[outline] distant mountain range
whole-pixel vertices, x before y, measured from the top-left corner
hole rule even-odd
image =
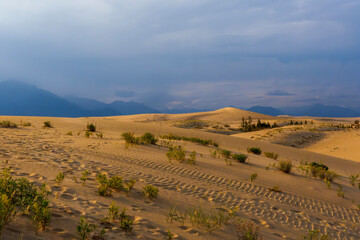
[[[255,106],[248,109],[247,110],[255,112],[269,115],[274,116],[282,115],[301,116],[324,117],[360,117],[360,112],[350,108],[335,106],[319,104],[313,104],[313,105],[298,107],[285,107],[277,109],[276,108],[259,106]]]
[[[108,104],[92,99],[75,97],[71,96],[63,98],[56,95],[48,91],[17,81],[9,80],[0,82],[0,115],[29,116],[73,117],[102,116],[130,115],[135,114],[158,113],[173,113],[171,114],[208,111],[213,109],[203,110],[205,109],[168,109],[160,111],[150,107],[142,103],[119,101],[115,101]],[[360,117],[360,110],[336,106],[332,106],[317,104],[308,106],[300,107],[276,108],[260,106],[256,106],[246,109],[250,111],[274,116],[283,115],[304,116],[327,117]]]

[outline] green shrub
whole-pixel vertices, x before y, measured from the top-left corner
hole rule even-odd
[[[103,133],[96,133],[97,138],[102,139],[103,139]]]
[[[223,211],[212,209],[208,210],[210,211],[205,211],[202,207],[198,206],[194,206],[187,211],[187,215],[189,216],[189,220],[192,224],[195,227],[203,229],[207,232],[212,232],[221,228],[222,225],[227,223],[229,219],[229,215],[226,215]]]
[[[254,174],[250,174],[250,181],[255,181],[258,175],[257,173],[252,173]]]
[[[86,181],[87,180],[90,173],[88,170],[84,170],[82,173],[82,175],[80,179],[82,182],[84,186]]]
[[[61,183],[64,179],[65,175],[61,172],[59,172],[55,179],[55,180],[58,184],[62,184]]]
[[[100,184],[98,188],[98,193],[102,196],[111,196],[112,194],[111,190],[108,183],[104,183],[106,184]]]
[[[259,155],[263,152],[262,151],[260,148],[256,147],[250,147],[246,149],[248,150],[247,151],[250,153],[257,154],[255,155]]]
[[[148,198],[152,200],[152,199],[157,198],[158,194],[159,191],[157,187],[151,185],[148,185],[144,186],[143,190],[143,194]]]
[[[343,185],[342,187],[339,183],[338,187],[340,188],[337,190],[337,194],[339,198],[340,197],[344,198],[344,196]]]
[[[122,189],[126,192],[130,192],[133,188],[136,182],[136,180],[134,179],[129,179],[129,180],[125,182],[124,189]]]
[[[0,128],[16,128],[18,127],[17,124],[14,123],[10,121],[4,121],[0,122]]]
[[[169,240],[173,240],[175,236],[170,229],[169,231],[168,229],[167,234],[167,239]]]
[[[276,160],[277,158],[278,160],[279,154],[272,152],[264,152],[264,154],[267,158],[271,158]]]
[[[281,171],[285,173],[291,173],[292,169],[293,166],[291,161],[279,160],[277,164],[276,163],[276,168]]]
[[[241,223],[237,224],[237,236],[238,240],[260,240],[262,239],[262,235],[260,233],[260,228],[258,227],[254,227],[253,223],[250,221],[245,221],[243,222],[239,222]]]
[[[301,162],[300,166],[298,168],[304,172],[305,172],[306,175],[312,176],[317,178],[317,177],[325,181],[333,182],[335,179],[339,177],[339,175],[333,171],[328,170],[329,168],[325,165],[314,162],[310,163],[306,162]]]
[[[359,177],[359,174],[355,175],[350,175],[349,178],[350,184],[353,186],[355,186],[356,182]]]
[[[185,149],[182,148],[182,146],[171,146],[166,154],[166,155],[171,163],[172,160],[176,160],[180,162],[184,162],[185,160],[186,153]]]
[[[185,120],[181,122],[176,124],[175,126],[181,128],[192,128],[201,129],[209,126],[207,122],[200,120]]]
[[[245,163],[248,157],[247,155],[243,154],[233,154],[232,157],[235,161],[236,160],[241,163]]]
[[[231,151],[223,149],[220,151],[221,156],[228,159],[231,157]]]
[[[108,219],[112,220],[114,223],[116,220],[119,216],[119,208],[115,203],[114,201],[113,201],[109,208],[108,213]]]
[[[187,162],[190,164],[195,164],[196,162],[196,153],[194,150],[191,154],[190,152],[190,156],[188,160],[187,158]]]
[[[1,237],[3,228],[15,218],[16,214],[15,206],[12,200],[11,195],[9,198],[7,194],[1,194],[0,197],[0,239]]]
[[[109,183],[109,187],[118,191],[121,191],[123,188],[123,178],[118,176],[111,176],[113,177],[109,178],[108,183]]]
[[[50,224],[51,218],[51,214],[49,208],[50,201],[49,201],[48,197],[49,193],[46,189],[45,183],[37,193],[37,194],[30,208],[31,217],[36,226],[36,230],[38,231],[42,231],[46,229],[46,227]]]
[[[85,137],[88,138],[93,134],[89,131],[85,131]]]
[[[88,223],[82,216],[80,219],[80,223],[76,228],[79,236],[81,240],[86,240],[90,239],[90,238],[91,233],[95,230],[96,226],[93,224]]]
[[[94,124],[90,123],[90,125],[88,122],[87,127],[87,131],[94,132],[96,132],[96,126]]]
[[[164,135],[160,137],[164,139],[175,140],[189,141],[191,142],[200,144],[205,146],[210,145],[217,147],[218,147],[218,144],[211,140],[206,140],[194,137],[177,136],[177,135],[170,134],[168,135]]]
[[[301,239],[308,240],[329,240],[331,239],[327,234],[323,234],[319,231],[321,230],[308,230],[307,234],[302,236]]]
[[[272,188],[268,188],[269,191],[278,192],[283,192],[281,191],[279,186],[273,186]]]
[[[155,145],[157,141],[157,140],[154,135],[148,132],[144,133],[141,137],[141,141],[146,144],[151,144]]]
[[[119,224],[120,228],[124,230],[124,231],[131,232],[133,228],[133,222],[132,218],[128,215],[126,213],[126,208],[123,208],[119,216],[120,220]]]
[[[66,135],[71,136],[73,135],[72,131],[70,131],[66,133]]]
[[[166,217],[167,222],[172,223],[175,221],[176,222],[180,222],[178,223],[184,224],[185,221],[187,216],[186,212],[183,214],[182,212],[178,211],[175,205],[173,205],[169,210],[169,212],[167,216]]]
[[[52,128],[53,126],[51,122],[50,121],[46,121],[45,120],[44,125],[43,127],[48,128]]]
[[[131,145],[138,144],[140,140],[137,136],[136,138],[133,133],[128,132],[124,132],[123,134],[122,132],[122,137],[125,141],[126,146],[127,145]]]

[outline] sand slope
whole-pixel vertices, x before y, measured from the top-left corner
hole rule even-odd
[[[360,212],[355,205],[360,203],[360,190],[350,185],[347,178],[348,174],[360,173],[360,163],[294,148],[248,139],[168,126],[163,126],[156,123],[145,123],[133,122],[129,120],[140,116],[123,117],[90,118],[75,118],[0,117],[0,121],[5,119],[17,122],[28,121],[34,126],[15,129],[0,129],[0,156],[2,167],[7,159],[15,177],[25,176],[37,184],[46,183],[51,191],[52,213],[52,222],[47,231],[35,235],[28,219],[19,218],[8,226],[5,231],[6,239],[18,239],[22,231],[24,239],[76,239],[76,227],[81,216],[97,224],[107,213],[108,206],[114,201],[121,207],[127,207],[129,215],[134,216],[135,223],[133,233],[127,234],[117,227],[107,230],[108,239],[166,239],[166,233],[169,229],[177,235],[176,239],[236,239],[236,230],[234,224],[229,224],[210,234],[189,224],[170,223],[165,220],[171,206],[175,204],[182,210],[195,205],[200,205],[207,209],[216,208],[239,207],[237,215],[244,219],[249,219],[259,226],[265,239],[296,239],[309,229],[319,229],[330,234],[334,239],[360,239]],[[197,164],[193,166],[187,164],[174,162],[170,163],[166,157],[167,148],[163,146],[150,146],[142,145],[126,148],[120,136],[126,130],[139,135],[148,131],[158,136],[171,133],[183,136],[196,137],[215,140],[223,148],[238,152],[246,153],[247,147],[258,146],[263,150],[279,153],[281,159],[292,160],[295,165],[303,160],[324,162],[331,169],[342,175],[329,190],[321,180],[306,177],[296,170],[293,174],[285,174],[273,169],[265,170],[274,161],[268,158],[250,154],[248,164],[233,162],[232,166],[226,165],[224,159],[212,158],[209,151],[214,148],[187,142],[179,142],[188,152],[197,151]],[[111,197],[102,197],[97,194],[96,173],[106,172],[110,175],[120,175],[126,179],[133,178],[137,180],[134,191],[127,193],[116,193]],[[150,201],[141,194],[142,187],[147,184],[157,186],[160,190],[158,199]],[[105,136],[102,140],[93,135],[89,138],[84,138],[85,125],[92,121]],[[85,185],[73,181],[74,176],[78,178],[85,169],[91,172],[90,178]],[[60,185],[52,181],[60,170],[65,174],[65,181]],[[337,184],[344,186],[345,198],[339,198],[336,192]],[[275,185],[279,185],[283,193],[276,193],[266,190]],[[42,128],[43,122],[48,120],[54,124],[54,128],[48,129]],[[249,175],[256,172],[259,176],[256,181],[250,182]],[[216,120],[216,115],[205,116]],[[24,229],[19,229],[19,224],[25,225]],[[72,130],[72,137],[65,134]],[[203,113],[195,116],[202,118]],[[224,110],[214,114],[223,114]]]

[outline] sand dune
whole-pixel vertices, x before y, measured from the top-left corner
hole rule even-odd
[[[200,205],[207,209],[237,207],[237,217],[250,220],[258,226],[265,239],[296,239],[308,230],[317,229],[327,233],[334,239],[360,239],[360,212],[356,205],[360,203],[360,191],[349,183],[348,178],[350,174],[360,173],[360,162],[356,162],[305,150],[241,137],[216,134],[192,129],[184,129],[152,122],[144,122],[149,115],[141,115],[98,118],[74,118],[6,117],[0,117],[0,121],[5,120],[30,122],[32,126],[13,129],[0,128],[0,157],[3,168],[8,160],[7,167],[11,167],[13,176],[28,178],[36,184],[46,183],[50,191],[52,221],[46,232],[35,234],[28,219],[20,217],[6,227],[4,234],[5,239],[19,239],[22,233],[23,239],[77,239],[75,227],[83,215],[87,220],[102,226],[99,222],[107,213],[109,205],[114,201],[121,207],[126,207],[128,214],[134,218],[134,231],[129,234],[121,230],[117,224],[106,230],[108,239],[167,239],[167,231],[170,230],[176,235],[175,239],[236,239],[236,224],[228,223],[219,230],[209,233],[187,222],[183,226],[179,223],[170,223],[165,220],[169,210],[175,203],[182,211],[196,205]],[[188,152],[196,151],[197,164],[191,165],[174,161],[170,163],[166,156],[167,148],[161,140],[157,145],[139,145],[126,148],[120,133],[129,131],[141,136],[146,131],[158,136],[171,133],[181,136],[215,140],[222,148],[245,154],[248,147],[259,147],[264,151],[279,153],[281,160],[291,160],[296,166],[302,161],[315,161],[323,163],[342,176],[328,189],[322,180],[304,176],[301,172],[295,169],[292,174],[285,174],[271,167],[267,169],[275,161],[260,155],[249,154],[249,163],[243,164],[233,161],[232,165],[227,165],[224,159],[211,157],[210,152],[215,147],[180,141],[173,142],[182,145]],[[126,179],[133,178],[137,180],[134,190],[130,193],[116,192],[110,197],[100,196],[97,192],[96,174],[105,172],[111,175],[120,175]],[[243,116],[251,113],[231,108],[225,108],[214,112],[172,115],[164,115],[169,120],[195,119],[217,121],[239,121]],[[145,184],[151,184],[159,188],[159,198],[152,200],[145,198],[141,192]],[[87,123],[95,123],[104,136],[101,140],[94,134],[87,139],[84,135]],[[79,179],[85,169],[90,171],[90,176],[85,185],[73,181],[74,176]],[[53,181],[59,170],[65,173],[65,180],[60,184]],[[337,197],[337,184],[342,184],[346,198]],[[42,127],[44,121],[52,121],[54,128],[47,129]],[[281,193],[272,192],[267,189],[276,185],[280,187]],[[253,183],[249,179],[249,175],[256,172],[259,176]],[[252,118],[273,119],[264,115],[252,114]],[[66,134],[71,131],[72,136]],[[25,227],[20,229],[20,224]]]

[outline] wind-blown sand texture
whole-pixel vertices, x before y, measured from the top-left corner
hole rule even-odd
[[[178,223],[167,223],[166,216],[175,203],[181,210],[199,204],[205,208],[225,208],[238,207],[237,216],[252,221],[259,226],[264,239],[296,239],[308,230],[317,229],[327,233],[334,239],[360,239],[360,212],[356,205],[360,203],[360,190],[350,185],[348,175],[360,173],[360,162],[356,162],[281,145],[239,137],[210,133],[202,130],[184,129],[156,122],[133,122],[154,119],[155,115],[142,115],[96,118],[0,117],[0,121],[4,120],[30,122],[33,126],[13,129],[0,128],[0,160],[3,167],[8,159],[7,167],[11,167],[14,178],[24,176],[38,185],[46,183],[50,190],[52,221],[47,231],[36,235],[29,220],[19,217],[5,228],[4,239],[52,239],[77,239],[76,228],[81,216],[91,222],[99,224],[99,220],[106,216],[110,204],[114,201],[121,207],[126,207],[129,215],[134,216],[135,220],[133,233],[127,234],[117,226],[107,230],[107,239],[167,239],[167,231],[171,230],[176,235],[175,239],[236,239],[236,229],[234,224],[227,224],[218,231],[207,233],[187,223],[183,226]],[[168,161],[165,146],[141,145],[126,148],[120,134],[129,131],[139,135],[149,131],[157,136],[171,133],[181,136],[215,140],[222,148],[245,154],[248,147],[259,147],[264,151],[279,153],[282,160],[292,160],[296,166],[303,160],[322,162],[342,176],[328,189],[322,180],[307,177],[296,170],[291,174],[286,174],[272,168],[266,169],[274,160],[261,156],[249,154],[249,163],[243,164],[234,161],[232,166],[225,164],[224,159],[210,157],[210,151],[215,148],[177,140],[188,152],[197,151],[197,163],[193,165]],[[101,172],[136,179],[135,190],[129,193],[115,193],[110,197],[102,197],[97,192],[96,174]],[[166,115],[167,120],[175,120],[196,117],[216,121],[240,121],[243,116],[239,112],[227,109],[219,110],[221,115],[201,113],[197,114]],[[159,197],[151,201],[142,196],[142,187],[147,184],[151,184],[159,188]],[[84,131],[88,122],[95,123],[99,131],[104,134],[104,139],[98,139],[94,134],[89,138],[85,138]],[[80,178],[83,170],[91,171],[90,177],[84,186],[79,182],[74,182],[73,177]],[[59,170],[65,173],[65,181],[58,185],[54,180]],[[337,183],[344,187],[345,199],[337,196]],[[279,185],[282,193],[269,192],[267,188]],[[46,129],[42,127],[44,121],[51,121],[55,127]],[[254,182],[250,182],[249,175],[256,172],[259,176]],[[66,135],[72,130],[73,136]],[[261,118],[265,116],[253,114]]]

